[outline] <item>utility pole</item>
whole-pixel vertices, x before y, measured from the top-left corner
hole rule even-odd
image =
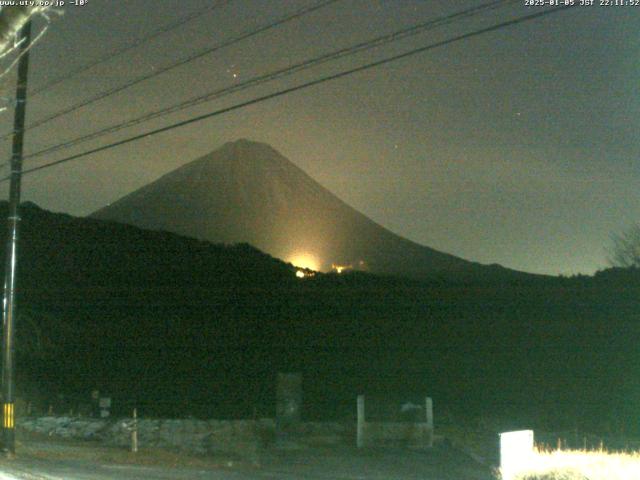
[[[13,456],[15,452],[15,395],[14,362],[15,306],[15,296],[19,215],[19,208],[20,198],[26,106],[29,51],[31,32],[31,21],[27,21],[20,30],[18,37],[20,44],[16,98],[16,103],[14,115],[14,126],[12,150],[9,201],[8,226],[3,309],[2,372],[2,401],[3,405],[2,450],[8,456]]]
[[[19,33],[21,29],[30,19],[35,14],[46,10],[50,7],[38,6],[33,5],[31,6],[8,6],[0,7],[0,54],[4,53],[16,44],[16,40],[19,40]],[[34,4],[39,2],[33,2]]]

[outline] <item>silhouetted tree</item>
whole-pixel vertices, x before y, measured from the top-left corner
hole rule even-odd
[[[613,266],[618,267],[629,268],[633,267],[640,268],[640,223],[633,226],[627,230],[619,234],[612,235],[612,245],[610,249],[609,263]]]

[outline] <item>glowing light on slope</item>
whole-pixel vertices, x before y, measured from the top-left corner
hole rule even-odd
[[[295,266],[303,269],[318,270],[320,265],[320,263],[317,258],[313,255],[308,253],[293,254],[287,261]]]
[[[352,270],[354,266],[350,265],[344,265],[332,264],[332,271],[336,272],[336,273],[340,274],[347,270]]]
[[[308,270],[298,269],[296,272],[296,277],[301,279],[303,278],[307,278],[315,276],[315,272]]]

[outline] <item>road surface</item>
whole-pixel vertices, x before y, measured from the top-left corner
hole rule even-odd
[[[273,450],[262,452],[258,464],[244,463],[227,460],[212,460],[195,466],[180,464],[172,461],[147,464],[118,463],[97,454],[93,459],[91,447],[84,451],[82,446],[54,445],[55,454],[51,454],[53,443],[43,447],[32,447],[19,449],[16,458],[11,460],[0,459],[0,480],[87,480],[138,479],[161,480],[223,480],[277,479],[290,480],[462,480],[495,480],[490,469],[477,463],[458,451],[446,446],[439,446],[427,451],[414,451],[403,449],[387,449],[323,448],[285,451]]]

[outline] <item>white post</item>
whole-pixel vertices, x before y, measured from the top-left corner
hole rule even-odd
[[[432,398],[428,397],[426,397],[425,405],[426,419],[427,427],[431,429],[435,428],[434,427],[433,412],[433,403]]]
[[[364,437],[365,433],[365,395],[358,395],[357,400],[357,448],[363,448],[365,441]]]
[[[526,470],[530,465],[534,456],[534,432],[531,430],[517,431],[500,433],[500,470],[503,480],[512,480],[519,471]]]
[[[134,408],[133,413],[133,419],[131,435],[131,451],[134,453],[138,452],[137,421],[137,410],[138,409]]]
[[[434,429],[433,408],[433,403],[432,398],[426,396],[425,403],[425,409],[427,428],[427,436],[428,434],[427,444],[428,448],[433,446]]]

